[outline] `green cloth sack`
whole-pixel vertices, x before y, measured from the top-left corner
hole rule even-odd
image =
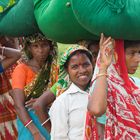
[[[140,0],[71,0],[73,11],[80,24],[86,29],[92,33],[99,36],[101,32],[105,33],[105,35],[110,36],[114,37],[112,38],[122,39],[135,40],[139,40],[140,38]]]
[[[29,35],[34,33],[38,31],[38,27],[34,16],[34,9],[33,0],[18,0],[16,4],[12,7],[1,13],[0,14],[0,35],[17,36]],[[4,0],[6,1],[8,0]]]
[[[43,34],[48,37],[48,38],[58,42],[65,43],[74,43],[80,40],[85,39],[96,39],[96,37],[83,28],[78,22],[74,15],[71,6],[71,2],[70,4],[69,0],[34,0],[35,14],[36,19],[39,27]]]

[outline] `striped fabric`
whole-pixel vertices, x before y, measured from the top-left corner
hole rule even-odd
[[[1,74],[0,75],[0,140],[16,140],[17,138],[17,132],[16,119],[16,115],[15,110],[13,105],[13,101],[10,95],[9,96],[9,92],[11,89],[11,83],[10,85],[11,74],[13,70],[16,67],[14,66],[12,67]]]

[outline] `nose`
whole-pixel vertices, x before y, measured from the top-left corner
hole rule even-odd
[[[40,46],[38,46],[38,51],[39,53],[43,53],[43,48]]]
[[[135,54],[135,61],[139,63],[140,63],[140,53],[136,53],[138,54]]]
[[[79,73],[85,73],[86,72],[86,68],[85,67],[81,65],[79,68]]]

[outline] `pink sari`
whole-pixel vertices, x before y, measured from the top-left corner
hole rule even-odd
[[[125,56],[124,52],[123,41],[117,40],[116,43],[114,58],[115,61],[112,63],[108,69],[108,76],[109,74],[108,81],[108,93],[107,102],[108,102],[106,114],[107,119],[106,123],[105,132],[105,140],[139,140],[140,138],[140,89],[130,80],[129,79],[125,62]],[[92,129],[97,127],[96,126],[89,123],[92,118],[88,112],[87,114],[86,129],[87,131],[87,128],[91,128],[91,134],[89,134],[85,133],[85,140],[96,140],[98,139],[98,135],[96,129]],[[95,74],[98,73],[99,62],[98,58],[96,67]],[[93,134],[96,134],[96,137],[92,137],[94,136]],[[89,136],[93,135],[90,138]],[[94,75],[93,78],[95,77]]]

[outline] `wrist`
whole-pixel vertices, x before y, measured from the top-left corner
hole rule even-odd
[[[107,73],[107,68],[99,68],[99,73]]]

